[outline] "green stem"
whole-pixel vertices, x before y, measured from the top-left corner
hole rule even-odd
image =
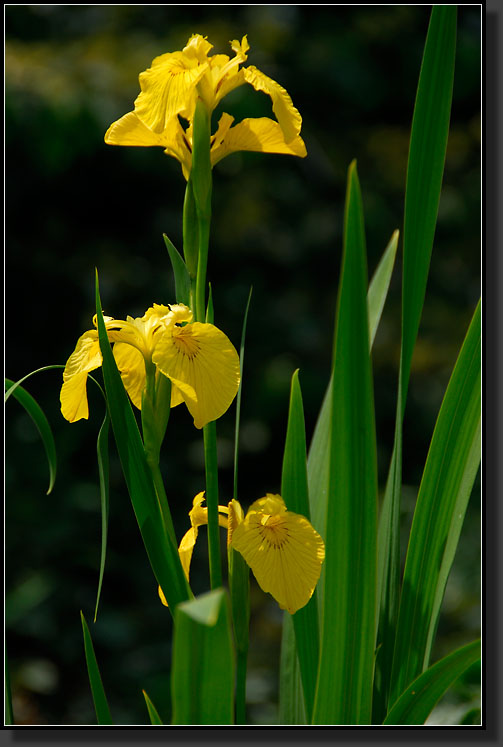
[[[210,219],[199,216],[198,220],[199,228],[199,250],[197,271],[196,284],[195,313],[196,312],[196,321],[204,322],[206,315],[206,280],[208,257],[209,240],[210,232]]]
[[[246,685],[247,663],[248,650],[247,648],[243,650],[237,650],[236,673],[236,691],[235,698],[236,724],[241,725],[246,724]]]
[[[218,514],[218,475],[216,429],[216,423],[212,421],[203,427],[206,483],[206,500],[208,511],[208,543],[210,574],[210,584],[212,589],[222,587],[222,576],[220,550],[219,519]]]

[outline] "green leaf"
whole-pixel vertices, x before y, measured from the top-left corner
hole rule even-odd
[[[115,439],[124,475],[133,507],[151,565],[157,580],[162,589],[172,614],[178,603],[189,598],[190,592],[181,564],[176,544],[173,540],[174,532],[170,533],[165,523],[166,515],[161,510],[152,475],[147,462],[137,423],[115,362],[104,324],[97,277],[96,278],[96,301],[98,330],[103,362],[102,367],[108,406]]]
[[[241,335],[240,350],[240,380],[236,400],[235,436],[234,447],[234,469],[233,492],[233,498],[238,499],[238,464],[239,442],[240,417],[241,407],[242,388],[244,364],[245,342],[248,315],[253,289],[251,286],[249,293],[244,315]]]
[[[285,613],[283,619],[279,681],[279,723],[283,725],[307,725],[307,721],[296,646],[295,635],[292,616]]]
[[[394,702],[409,683],[428,666],[430,654],[446,584],[457,546],[466,510],[481,459],[481,314],[479,301],[443,400],[433,435],[417,499],[406,558],[395,645],[390,703]]]
[[[402,326],[402,334],[394,444],[387,484],[379,521],[378,556],[378,581],[379,625],[376,645],[379,651],[376,663],[374,706],[374,720],[379,724],[386,712],[396,620],[398,611],[400,564],[400,543],[399,530],[402,448],[402,424],[406,401],[412,356],[423,306],[438,211],[449,126],[454,70],[456,34],[456,6],[433,6],[422,62],[413,116],[407,171],[403,239]]]
[[[102,523],[101,546],[101,552],[99,578],[94,618],[94,622],[96,622],[97,615],[103,580],[106,556],[108,529],[109,505],[109,463],[108,440],[110,421],[109,415],[107,411],[97,439],[97,454],[99,474]]]
[[[154,705],[145,690],[142,690],[146,704],[148,710],[150,721],[153,726],[164,725]]]
[[[308,457],[308,476],[311,518],[313,526],[325,537],[326,507],[328,484],[329,452],[329,438],[331,409],[332,375],[331,377],[320,410],[311,442]],[[372,347],[379,324],[386,299],[394,266],[398,242],[399,232],[395,230],[380,260],[369,285],[367,296],[370,347]],[[318,594],[320,600],[322,595]]]
[[[423,725],[437,702],[460,676],[472,665],[480,659],[480,639],[464,646],[440,660],[416,678],[407,688],[393,706],[384,720],[383,725]]]
[[[112,725],[113,723],[109,707],[96,658],[90,633],[83,613],[81,612],[81,619],[83,631],[85,653],[89,679],[98,725]]]
[[[390,283],[395,261],[399,236],[399,231],[395,230],[374,273],[369,287],[367,296],[369,328],[370,348],[372,347],[382,314]]]
[[[223,589],[215,589],[188,602],[180,603],[175,612],[172,673],[172,693],[173,725],[231,725],[234,721],[234,657],[228,600],[226,593]]]
[[[310,519],[307,472],[305,427],[302,397],[297,371],[292,375],[287,431],[283,460],[281,494],[289,511],[302,515]],[[316,589],[309,602],[292,616],[295,633],[295,641],[305,701],[305,711],[309,723],[312,715],[319,657],[319,634]]]
[[[376,596],[377,468],[372,375],[369,347],[369,335],[367,301],[367,270],[362,202],[355,161],[349,167],[345,212],[343,258],[337,308],[334,348],[334,366],[330,436],[330,468],[325,542],[326,550],[324,588],[323,612],[320,663],[313,718],[314,724],[370,724],[374,659]]]
[[[57,464],[57,456],[55,443],[51,428],[47,419],[44,413],[36,401],[20,384],[26,377],[15,383],[9,379],[5,379],[6,394],[5,396],[6,400],[12,394],[24,408],[31,418],[39,431],[44,446],[49,468],[49,486],[46,494],[49,495],[53,488],[56,476]]]
[[[175,283],[175,294],[177,303],[182,303],[190,307],[190,277],[186,266],[181,256],[165,233],[163,235],[164,241],[168,251],[174,275]]]

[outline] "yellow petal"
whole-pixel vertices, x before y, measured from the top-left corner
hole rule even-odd
[[[269,495],[252,504],[244,520],[233,530],[232,547],[241,553],[253,572],[257,581],[263,590],[272,594],[282,608],[293,614],[307,603],[311,597],[319,578],[325,553],[323,540],[305,517],[287,510],[280,496]]]
[[[135,112],[129,112],[123,116],[109,127],[105,135],[105,142],[110,145],[131,146],[140,146],[145,147],[154,146],[167,147],[165,132],[157,133],[148,128],[138,117]]]
[[[271,97],[273,110],[282,129],[286,143],[291,143],[299,134],[301,129],[302,119],[300,114],[293,104],[290,96],[286,90],[278,83],[264,74],[254,66],[242,68],[242,70],[245,80],[253,86],[255,90],[264,92]]]
[[[227,155],[237,151],[246,151],[295,155],[303,158],[307,154],[304,142],[298,134],[291,143],[286,143],[283,131],[278,123],[267,117],[261,118],[248,118],[224,132],[217,140],[218,130],[215,134],[214,144],[211,150],[211,161],[213,166]],[[228,125],[228,120],[225,120],[224,125]]]
[[[183,52],[165,53],[155,58],[150,68],[139,75],[141,92],[135,101],[135,112],[145,125],[156,133],[160,133],[167,127],[169,120],[179,114],[188,120],[192,118],[197,98],[196,86],[208,69],[208,62],[199,63],[197,58]]]
[[[194,425],[200,429],[207,423],[220,417],[229,407],[237,393],[240,378],[238,354],[232,344],[224,333],[212,324],[195,322],[182,327],[176,325],[167,329],[156,344],[152,359],[162,373],[169,377],[179,389],[194,420]]]
[[[154,145],[165,148],[165,153],[177,159],[181,164],[187,180],[191,169],[192,157],[188,142],[183,129],[177,117],[171,118],[164,129],[160,132],[155,132],[147,127],[139,118],[135,112],[130,112],[112,124],[105,134],[105,143],[112,145],[149,147]]]
[[[113,350],[113,354],[125,388],[134,405],[141,410],[142,393],[146,385],[146,378],[145,361],[144,357],[138,349],[129,344],[122,342],[115,342]]]
[[[100,367],[102,363],[102,359],[97,332],[94,329],[83,334],[79,339],[74,351],[67,361],[63,374],[63,383],[60,395],[61,409],[63,416],[71,423],[83,418],[87,419],[89,415],[86,386],[88,372]]]

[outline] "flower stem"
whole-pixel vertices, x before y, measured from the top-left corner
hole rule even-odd
[[[210,585],[212,589],[222,587],[222,575],[221,564],[218,507],[218,474],[216,432],[216,423],[213,421],[203,426],[206,484],[206,500],[208,511],[208,544],[210,575]]]

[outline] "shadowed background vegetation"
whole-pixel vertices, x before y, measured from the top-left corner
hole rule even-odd
[[[102,141],[109,124],[131,109],[139,89],[138,76],[159,53],[181,49],[193,32],[208,36],[216,51],[231,54],[229,40],[247,35],[251,47],[248,62],[284,85],[302,115],[308,158],[238,153],[216,165],[208,276],[213,290],[215,321],[239,348],[242,320],[250,285],[254,287],[247,336],[243,389],[239,497],[244,507],[267,492],[279,492],[291,374],[299,367],[309,442],[329,376],[347,167],[357,158],[365,211],[369,269],[371,275],[394,229],[401,229],[409,131],[430,6],[6,6],[6,375],[14,381],[40,366],[66,362],[80,334],[93,326],[95,266],[99,271],[103,312],[114,317],[141,316],[152,303],[174,302],[174,284],[162,232],[181,250],[182,208],[185,184],[179,164],[157,148],[113,148]],[[90,419],[70,426],[59,413],[60,371],[45,371],[25,385],[44,408],[55,433],[60,469],[53,494],[46,496],[47,467],[36,429],[15,400],[9,401],[6,418],[6,634],[17,724],[95,724],[84,658],[79,610],[92,622],[98,579],[101,519],[95,447],[105,405],[96,387],[89,385]],[[419,481],[441,399],[480,292],[480,8],[461,5],[450,139],[426,301],[414,358],[404,429],[403,528],[407,537]],[[109,546],[100,610],[91,631],[115,722],[144,724],[148,717],[141,691],[145,687],[163,717],[169,718],[170,614],[161,606],[115,452],[112,446]],[[480,552],[479,491],[477,481],[447,591],[433,660],[479,634]],[[250,723],[269,724],[277,719],[277,678],[282,612],[253,582],[248,700]],[[400,336],[400,262],[399,258],[373,352],[380,485],[383,489],[392,447]],[[193,496],[204,487],[202,433],[195,430],[185,407],[172,411],[162,460],[178,538],[185,532]],[[233,408],[218,422],[221,503],[232,497]],[[270,98],[244,85],[225,99],[223,108],[237,118],[271,115]],[[459,718],[459,703],[477,702],[477,672],[470,672],[436,713],[437,723]],[[205,531],[201,531],[193,562],[192,581],[196,593],[208,588]]]

